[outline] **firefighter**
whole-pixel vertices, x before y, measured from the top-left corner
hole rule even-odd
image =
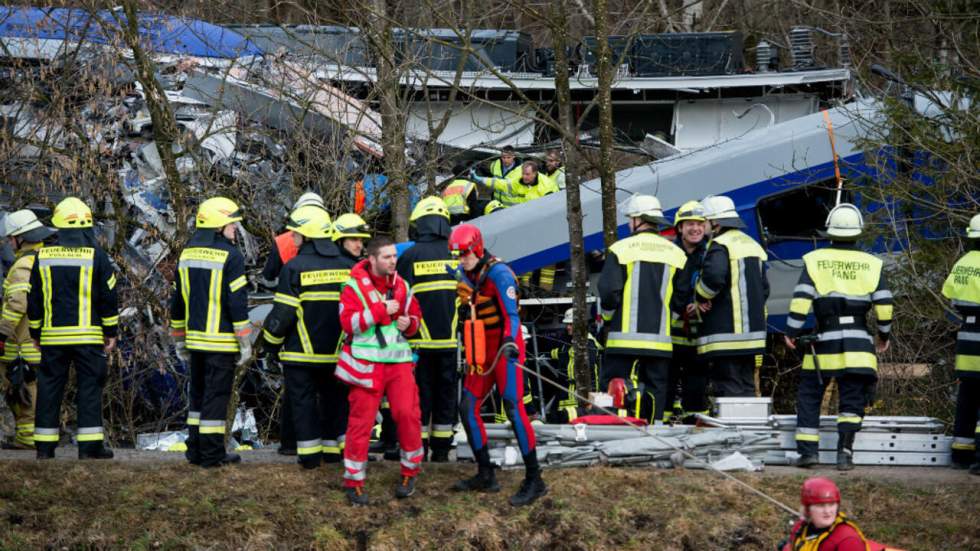
[[[654,420],[661,420],[665,409],[672,346],[669,317],[673,278],[676,272],[683,269],[686,260],[683,250],[658,234],[658,225],[667,225],[659,201],[655,196],[637,194],[630,198],[625,211],[632,235],[613,244],[609,249],[598,284],[602,320],[608,325],[601,387],[608,386],[610,395],[621,396],[625,393],[626,380],[635,362],[640,375],[639,379],[654,395]]]
[[[34,449],[35,407],[37,395],[36,375],[41,361],[41,353],[31,340],[27,312],[28,295],[30,290],[30,276],[37,253],[44,241],[54,234],[54,230],[43,225],[32,211],[24,209],[11,213],[4,218],[3,232],[7,242],[15,253],[15,261],[3,281],[2,312],[0,319],[0,389],[6,388],[5,396],[8,405],[15,418],[15,436],[10,446],[14,449]]]
[[[970,474],[980,475],[980,420],[977,415],[980,410],[980,213],[971,219],[967,234],[972,249],[956,262],[942,289],[943,295],[950,299],[961,320],[956,347],[955,374],[959,382],[952,446],[952,463],[955,468],[970,468]]]
[[[467,171],[463,165],[456,165],[453,169],[454,179],[443,189],[442,198],[450,214],[450,225],[455,225],[480,215],[480,199],[476,184],[465,178]]]
[[[298,253],[298,249],[293,239],[292,232],[287,230],[276,236],[261,275],[264,284],[268,287],[273,288],[277,287],[278,276],[284,265]],[[310,205],[325,209],[323,199],[319,194],[312,192],[306,192],[299,197],[292,207],[292,212],[303,206]]]
[[[331,239],[331,221],[326,211],[316,205],[306,205],[293,210],[286,225],[299,253],[284,266],[272,310],[265,320],[263,334],[266,349],[272,354],[276,354],[284,367],[290,414],[296,425],[297,452],[301,466],[308,469],[316,468],[324,460],[328,463],[340,463],[347,417],[347,388],[333,377],[342,336],[339,318],[339,297],[341,285],[346,282],[354,263],[341,254]]]
[[[341,294],[340,323],[347,337],[340,352],[335,375],[349,386],[349,414],[346,446],[344,450],[344,482],[346,496],[352,505],[366,505],[368,500],[363,488],[365,479],[371,432],[383,396],[387,396],[397,429],[400,446],[401,480],[394,491],[397,498],[407,498],[415,493],[415,479],[419,472],[424,452],[421,439],[421,417],[418,391],[414,376],[413,352],[408,339],[419,331],[421,324],[421,309],[409,286],[396,272],[396,250],[392,239],[383,236],[372,239],[367,248],[367,258],[354,266]]]
[[[28,314],[31,338],[40,345],[41,361],[37,379],[38,393],[36,407],[35,445],[38,459],[49,459],[54,457],[59,438],[61,404],[70,366],[74,364],[77,383],[77,435],[79,459],[111,459],[114,453],[105,446],[102,418],[102,395],[107,369],[107,356],[115,347],[117,338],[118,310],[115,275],[109,258],[94,238],[92,212],[81,200],[69,196],[55,207],[51,222],[58,230],[58,246],[41,247],[31,269]]]
[[[509,207],[530,201],[558,191],[557,186],[553,180],[539,170],[537,161],[529,160],[522,163],[519,177],[484,177],[477,175],[475,171],[471,171],[470,179],[493,193],[493,198],[499,201],[505,207]]]
[[[706,218],[712,226],[712,235],[695,288],[694,296],[703,320],[697,340],[698,354],[711,363],[710,375],[715,395],[719,397],[755,397],[754,373],[765,350],[767,329],[765,303],[770,291],[763,266],[768,256],[758,243],[739,229],[745,227],[731,199],[725,196],[708,196],[702,203]]]
[[[684,268],[678,271],[674,279],[671,309],[671,331],[673,347],[667,403],[678,407],[688,415],[709,413],[706,396],[708,378],[707,365],[697,353],[697,339],[701,316],[694,299],[694,286],[701,271],[707,248],[709,230],[702,206],[699,201],[690,201],[680,206],[675,215],[674,224],[676,235],[675,244],[685,251],[687,257]],[[664,412],[666,421],[670,412]],[[678,383],[681,390],[678,396],[677,388]]]
[[[518,492],[509,499],[512,506],[529,505],[547,492],[537,458],[534,432],[523,403],[525,349],[518,309],[518,291],[516,278],[508,266],[485,250],[481,233],[474,225],[464,224],[454,229],[449,242],[450,251],[459,258],[457,293],[470,318],[468,326],[471,333],[466,344],[469,368],[464,380],[460,412],[470,445],[478,465],[478,472],[474,477],[458,481],[453,488],[457,491],[477,491],[498,492],[499,488],[490,459],[485,429],[480,413],[481,403],[495,383],[503,397],[506,410],[521,452],[525,469],[525,477]],[[480,341],[478,328],[482,328],[484,338]]]
[[[552,149],[547,152],[545,163],[545,174],[554,181],[559,190],[564,190],[566,186],[565,166],[564,167],[560,150],[556,149]]]
[[[295,242],[293,232],[288,229],[275,237],[261,276],[262,282],[266,287],[274,288],[278,286],[278,277],[284,265],[298,253],[298,246]],[[289,397],[289,393],[283,387],[280,411],[280,444],[277,453],[289,456],[296,455],[296,437],[295,424],[290,412],[292,408]],[[306,192],[300,196],[293,206],[293,211],[303,206],[310,205],[325,208],[322,197],[314,192]]]
[[[567,342],[552,349],[549,356],[556,364],[556,381],[562,384],[566,390],[558,390],[555,396],[557,409],[556,415],[559,423],[568,423],[579,416],[579,407],[585,405],[579,403],[576,397],[577,389],[574,365],[575,361],[575,352],[572,342]],[[592,379],[597,380],[599,372],[598,367],[598,360],[601,347],[593,334],[589,331],[587,344],[588,356],[586,364],[592,371]],[[565,326],[568,337],[572,339],[574,324],[574,308],[570,308],[565,311],[562,322]]]
[[[370,239],[371,235],[369,225],[356,213],[347,213],[339,216],[333,223],[333,241],[339,245],[341,254],[347,257],[356,263],[363,259],[364,239]]]
[[[239,455],[225,453],[226,414],[236,367],[245,365],[251,358],[250,322],[248,317],[246,280],[243,257],[235,245],[237,228],[243,216],[236,202],[224,197],[213,197],[200,204],[196,216],[196,230],[179,256],[171,303],[171,330],[178,356],[190,367],[190,387],[186,457],[191,464],[208,468],[240,462]]]
[[[853,445],[877,378],[877,354],[888,350],[893,298],[882,270],[882,260],[872,255],[858,250],[853,242],[863,233],[863,218],[855,205],[842,203],[832,209],[827,218],[825,235],[831,239],[830,246],[803,255],[804,267],[791,301],[785,341],[789,348],[795,349],[811,306],[816,319],[816,340],[811,350],[800,350],[804,357],[798,392],[796,441],[800,458],[797,465],[805,469],[818,463],[820,408],[825,389],[833,378],[837,380],[839,395],[837,470],[853,469]],[[877,320],[877,344],[868,328],[866,317],[873,306]]]
[[[802,512],[801,517],[791,529],[790,537],[778,547],[783,551],[885,551],[881,545],[866,539],[860,529],[840,511],[841,494],[833,480],[821,477],[806,479],[801,489],[801,498]]]
[[[442,199],[438,197],[428,197],[417,204],[410,217],[414,235],[415,244],[402,253],[397,262],[397,272],[410,286],[421,307],[422,319],[419,332],[409,341],[418,353],[415,375],[418,388],[421,413],[423,442],[431,451],[431,462],[447,462],[454,433],[453,429],[457,416],[457,344],[456,335],[458,316],[456,305],[456,281],[447,268],[454,269],[458,263],[449,253],[450,213]]]

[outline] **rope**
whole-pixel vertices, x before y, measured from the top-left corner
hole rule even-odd
[[[827,110],[823,110],[822,114],[827,127],[827,131],[832,152],[837,187],[836,192],[836,205],[839,205],[841,201],[842,189],[843,180],[842,180],[838,157],[835,146],[835,140],[832,121]]]
[[[760,497],[786,512],[794,518],[799,516],[798,510],[785,504],[777,499],[730,474],[720,470],[689,452],[679,447],[655,434],[651,433],[647,428],[622,417],[623,422],[627,425],[645,435],[650,437],[671,448],[697,463],[705,466],[709,470],[715,472],[754,494]],[[568,392],[581,402],[588,402],[587,398],[540,374],[522,364],[515,361],[515,365],[530,375],[535,376],[558,389]],[[609,409],[593,404],[595,408],[608,415],[616,417],[616,413]]]

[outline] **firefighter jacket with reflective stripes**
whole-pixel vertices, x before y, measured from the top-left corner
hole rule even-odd
[[[960,315],[961,324],[957,337],[955,368],[957,377],[967,377],[980,379],[980,242],[976,248],[957,261],[942,288],[943,295],[951,300],[953,306]]]
[[[384,365],[413,363],[413,352],[407,338],[414,335],[420,326],[421,310],[407,283],[397,273],[387,277],[377,276],[371,273],[369,260],[362,260],[352,268],[349,280],[342,286],[340,318],[341,328],[347,335],[338,358],[335,376],[346,383],[370,389],[380,389],[384,379]],[[399,309],[393,316],[387,313],[386,300],[393,300],[399,304]],[[398,331],[397,320],[400,316],[408,316],[410,325],[403,331]]]
[[[550,353],[550,358],[556,362],[556,382],[562,384],[563,390],[558,390],[558,409],[567,411],[569,421],[578,416],[576,408],[578,404],[575,394],[577,391],[574,365],[575,361],[575,351],[571,342],[552,349]],[[592,378],[593,384],[598,384],[599,368],[599,353],[602,348],[591,332],[588,336],[587,348],[588,352],[587,365],[592,371]]]
[[[117,336],[118,310],[115,273],[107,254],[88,237],[81,235],[87,230],[62,230],[59,234],[59,246],[46,246],[38,251],[31,273],[28,312],[31,337],[40,341],[41,346],[103,345],[105,339]]]
[[[397,264],[397,271],[410,286],[421,307],[422,317],[420,329],[410,341],[413,346],[422,349],[456,350],[457,345],[456,337],[458,318],[456,295],[456,281],[452,273],[459,263],[449,253],[447,239],[435,232],[434,228],[443,225],[449,230],[448,222],[437,214],[419,218],[416,223],[417,236],[415,244],[400,255]]]
[[[670,307],[675,273],[684,267],[686,259],[684,251],[668,240],[651,231],[643,231],[616,242],[610,248],[598,284],[602,319],[610,326],[605,348],[607,353],[664,357],[671,358],[672,342],[670,331]]]
[[[278,357],[283,363],[313,366],[336,362],[343,338],[339,316],[340,294],[341,286],[350,278],[350,271],[354,264],[348,257],[341,256],[335,244],[328,239],[319,239],[303,243],[297,256],[286,263],[281,272],[272,310],[264,322],[263,336],[267,349],[279,349]]]
[[[0,358],[0,362],[10,364],[20,357],[30,364],[36,365],[40,363],[40,352],[34,345],[30,335],[27,313],[28,297],[30,289],[30,276],[40,244],[24,244],[16,253],[16,259],[3,282],[2,291],[2,317],[0,317],[0,338],[5,341],[4,353]]]
[[[696,346],[700,321],[700,313],[687,314],[687,306],[695,302],[694,293],[694,287],[700,275],[707,248],[708,239],[706,236],[690,254],[683,248],[681,238],[679,234],[675,240],[675,244],[687,253],[687,258],[683,269],[677,271],[675,275],[673,293],[671,300],[671,329],[672,341],[675,346]]]
[[[196,231],[179,257],[171,304],[171,327],[173,332],[178,335],[185,331],[187,349],[203,352],[237,353],[239,349],[237,337],[247,335],[250,331],[247,304],[247,283],[242,255],[232,243],[213,229],[201,229]]]
[[[293,239],[293,233],[289,230],[276,236],[274,240],[266,262],[261,275],[266,281],[273,282],[278,278],[283,266],[297,254],[298,250]]]
[[[702,314],[701,332],[697,340],[698,353],[707,356],[734,356],[763,354],[765,350],[767,329],[765,303],[768,297],[769,289],[764,267],[767,255],[760,245],[750,237],[737,229],[727,229],[708,244],[700,276],[695,285],[695,297],[700,302],[710,301],[712,309]]]
[[[543,173],[539,172],[536,177],[536,181],[532,184],[524,184],[522,177],[512,178],[508,177],[502,178],[493,177],[485,180],[487,186],[493,190],[494,198],[506,207],[512,206],[533,200],[555,192],[559,191],[555,182]]]
[[[475,212],[477,199],[476,184],[466,179],[454,179],[450,184],[446,186],[442,193],[442,197],[451,215],[456,216],[464,216]]]
[[[813,251],[803,256],[804,267],[791,302],[786,334],[795,338],[801,333],[811,306],[816,320],[816,336],[815,349],[820,370],[828,372],[876,373],[877,368],[874,341],[867,324],[867,313],[874,307],[877,323],[877,335],[883,340],[888,340],[892,318],[893,299],[882,270],[882,261],[873,255],[857,250],[850,243],[832,243],[830,247]],[[815,365],[812,353],[804,353],[803,370],[815,370]]]

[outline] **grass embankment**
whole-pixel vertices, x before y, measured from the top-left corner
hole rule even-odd
[[[401,502],[390,496],[398,475],[395,464],[370,464],[367,487],[374,503],[368,509],[349,508],[340,490],[340,468],[334,465],[314,471],[302,471],[294,465],[248,464],[208,472],[173,462],[105,463],[6,461],[0,464],[0,549],[72,548],[219,549],[315,548],[320,549],[546,549],[771,550],[786,532],[788,519],[769,504],[710,473],[609,467],[545,471],[551,493],[529,508],[513,509],[506,501],[520,481],[520,471],[501,474],[503,493],[460,495],[446,490],[456,478],[471,473],[471,465],[427,465],[416,496]],[[840,478],[846,508],[870,537],[907,549],[980,549],[976,479],[967,475],[940,484],[864,476],[858,472]],[[784,476],[739,475],[788,504],[797,504],[803,474]]]

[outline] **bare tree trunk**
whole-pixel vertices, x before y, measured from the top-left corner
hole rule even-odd
[[[184,190],[177,167],[173,147],[180,137],[174,114],[162,86],[155,77],[155,64],[144,50],[140,41],[137,6],[134,0],[123,0],[122,4],[126,20],[120,23],[124,43],[133,53],[136,78],[143,87],[146,102],[152,121],[154,138],[165,173],[167,187],[171,198],[171,204],[176,220],[176,232],[173,239],[178,243],[183,243],[187,237],[187,208]]]
[[[599,118],[599,158],[598,169],[601,182],[601,199],[603,218],[603,238],[605,246],[609,247],[617,240],[616,219],[616,177],[612,161],[612,155],[614,139],[612,113],[611,90],[615,69],[609,42],[608,0],[593,0],[597,49],[597,74],[598,78],[597,99]]]
[[[384,169],[388,181],[386,189],[390,199],[393,232],[395,240],[404,241],[408,240],[408,214],[409,209],[408,180],[405,151],[406,114],[400,99],[400,80],[396,60],[392,24],[388,12],[386,0],[372,0],[368,17],[372,36],[369,41],[374,51],[376,61],[377,75],[376,85],[378,89],[379,107],[382,123],[382,144],[384,151]]]
[[[576,321],[573,326],[573,337],[575,384],[580,394],[585,395],[592,389],[591,370],[588,359],[588,306],[586,300],[588,284],[583,234],[583,217],[580,194],[581,179],[578,146],[573,140],[577,136],[576,123],[571,112],[571,102],[569,66],[566,48],[570,41],[568,35],[567,0],[557,0],[552,7],[552,35],[556,66],[555,82],[560,124],[565,130],[562,141],[566,165],[566,216],[569,234],[570,258],[570,269],[573,281],[573,305]]]

